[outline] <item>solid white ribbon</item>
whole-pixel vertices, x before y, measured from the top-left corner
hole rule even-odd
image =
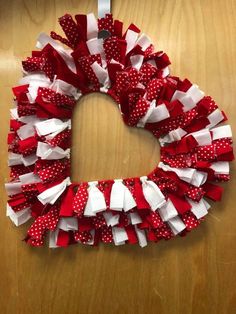
[[[56,118],[52,118],[41,122],[36,123],[35,126],[37,132],[39,136],[47,135],[51,133],[53,133],[53,137],[55,136],[70,126],[71,126],[71,121],[70,119],[64,122],[61,120]]]
[[[144,56],[142,55],[134,55],[130,57],[130,59],[132,66],[133,67],[139,71],[143,63]]]
[[[106,210],[106,204],[104,196],[102,192],[96,186],[98,182],[97,181],[93,181],[88,183],[89,184],[88,191],[88,199],[84,212],[84,216],[95,216],[96,214],[97,213]]]
[[[41,159],[48,160],[62,159],[66,157],[67,158],[69,158],[70,153],[70,149],[63,150],[63,149],[58,146],[54,147],[53,147],[46,143],[40,142],[38,142],[38,144],[36,154],[39,157],[41,157]]]
[[[46,88],[50,87],[51,83],[50,79],[44,74],[29,74],[20,79],[19,84],[22,85],[29,84],[28,91],[27,95],[30,102],[30,103],[34,103],[36,98],[38,94],[38,88],[41,87],[46,87]]]
[[[22,183],[17,181],[15,182],[11,182],[5,183],[5,188],[8,195],[15,195],[21,193],[22,189],[21,188]]]
[[[108,89],[110,85],[110,81],[108,73],[108,71],[101,66],[96,62],[94,62],[91,66],[95,74],[98,79],[99,83],[103,85],[106,89]]]
[[[57,230],[51,231],[50,230],[49,237],[49,248],[57,248],[60,246],[57,246],[57,237],[58,239],[59,228],[55,229]]]
[[[38,175],[33,173],[34,172],[30,172],[19,176],[19,179],[22,185],[25,184],[29,184],[41,182],[41,180]]]
[[[145,127],[143,126],[147,123],[153,123],[161,121],[168,118],[170,115],[168,110],[165,104],[163,104],[156,106],[156,100],[153,100],[150,104],[150,106],[145,115],[145,116],[140,119],[138,123],[138,127]]]
[[[32,155],[24,157],[25,156],[21,156],[22,163],[23,163],[25,167],[26,165],[26,167],[31,165],[35,163],[38,159],[38,157],[34,154],[32,154]]]
[[[107,226],[114,226],[118,224],[119,222],[120,215],[119,214],[115,215],[114,215],[110,212],[104,212],[103,215],[106,221]]]
[[[126,54],[127,54],[133,49],[136,44],[137,39],[138,37],[138,33],[133,31],[129,29],[128,28],[125,39],[127,43]]]
[[[188,198],[188,201],[191,206],[191,212],[195,215],[197,219],[199,219],[207,215],[208,213],[208,209],[210,208],[210,204],[205,200],[202,198],[199,202],[195,202]]]
[[[171,131],[167,134],[159,139],[160,145],[163,146],[164,146],[165,143],[173,143],[171,142],[182,140],[180,139],[188,133],[181,128],[177,128],[177,129]]]
[[[146,200],[150,206],[153,211],[165,204],[166,201],[164,196],[159,188],[153,181],[149,180],[148,180],[146,176],[142,176],[144,177],[140,177],[142,184],[143,193]]]
[[[140,229],[135,225],[134,227],[138,238],[139,244],[141,247],[145,247],[147,245],[147,241],[145,231]]]
[[[177,90],[173,95],[171,101],[178,100],[184,105],[184,110],[185,112],[190,110],[195,107],[198,102],[204,97],[204,92],[201,91],[196,84],[194,84],[185,92],[184,92]]]
[[[225,161],[217,161],[219,162],[215,162],[211,164],[210,168],[214,170],[215,172],[215,174],[223,174],[228,175],[229,173],[229,162]]]
[[[168,222],[167,222],[169,226],[174,234],[175,235],[176,235],[183,231],[186,227],[184,223],[180,218],[180,217],[176,216],[178,217],[171,218],[173,219],[168,220]]]
[[[19,226],[23,224],[28,221],[31,217],[31,213],[30,208],[26,208],[22,210],[15,212],[7,203],[7,207],[6,216],[8,216],[16,226]]]
[[[142,220],[138,213],[134,212],[129,214],[132,226],[133,225],[134,225],[138,224],[142,222]]]
[[[224,120],[224,116],[220,109],[216,108],[218,109],[215,110],[209,115],[207,117],[210,123],[207,127],[211,128],[218,124],[219,123]]]
[[[165,204],[158,209],[158,211],[163,221],[167,221],[179,215],[174,205],[171,201],[172,200],[168,199]]]
[[[24,164],[26,167],[31,165],[34,164],[37,160],[38,159],[36,155],[33,154],[29,156],[23,157],[23,155],[21,154],[17,154],[10,152],[8,156],[8,165],[11,166],[17,165]]]
[[[68,177],[60,183],[44,191],[40,194],[37,197],[42,204],[44,205],[49,203],[50,204],[54,204],[59,197],[65,190],[67,186],[71,184],[70,178]]]
[[[30,123],[27,124],[22,126],[17,130],[17,134],[20,138],[22,140],[35,135],[35,131],[34,126]]]
[[[125,241],[128,240],[128,236],[124,228],[114,227],[112,229],[113,238],[115,245],[120,245],[125,244]]]
[[[97,38],[98,36],[98,29],[97,20],[94,15],[93,13],[89,13],[91,14],[87,14],[87,39]]]
[[[131,193],[127,187],[123,184],[122,179],[116,179],[118,180],[114,180],[114,182],[112,186],[110,198],[110,209],[121,211],[124,209],[124,211],[127,211],[135,207],[136,205],[136,203]]]
[[[212,143],[212,139],[211,134],[209,130],[209,129],[204,128],[206,129],[199,130],[201,131],[194,132],[188,135],[192,135],[195,138],[198,143],[199,147],[200,146],[210,145]]]
[[[73,51],[72,50],[68,48],[66,49],[56,41],[46,34],[44,33],[40,33],[38,38],[37,40],[36,47],[40,49],[42,49],[48,44],[49,44],[58,52],[65,62],[69,68],[72,72],[76,73],[76,67],[74,61],[74,60],[71,55],[71,54]]]
[[[225,125],[215,128],[211,129],[213,140],[215,140],[223,138],[232,138],[232,131],[230,125]]]
[[[104,57],[105,57],[103,45],[103,39],[101,38],[93,38],[89,40],[86,43],[89,51],[91,55],[99,54],[103,56]]]
[[[65,231],[74,230],[78,230],[78,219],[74,217],[63,217],[62,219],[61,217],[58,223],[58,227],[57,225],[58,228],[63,230]]]
[[[195,170],[197,169],[191,168],[177,168],[171,167],[167,165],[162,162],[160,162],[158,166],[159,167],[165,171],[171,171],[176,173],[180,179],[193,185],[198,187],[206,182],[207,177],[207,173],[200,171]]]
[[[74,97],[77,101],[81,96],[81,94],[77,88],[72,85],[55,77],[53,81],[49,87],[57,93],[59,93]]]
[[[151,41],[149,37],[145,34],[141,34],[136,43],[138,45],[142,48],[142,51],[144,51],[151,45]]]

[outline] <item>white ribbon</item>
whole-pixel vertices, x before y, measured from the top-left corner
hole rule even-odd
[[[123,184],[122,179],[119,179],[115,180],[112,186],[110,198],[110,209],[121,211],[124,209],[124,211],[127,211],[135,207],[136,205],[136,203],[131,193],[127,187]]]
[[[38,94],[38,88],[41,87],[46,87],[46,88],[50,87],[51,83],[50,79],[45,75],[43,74],[29,74],[20,79],[19,84],[22,85],[29,84],[28,91],[27,95],[30,102],[33,103],[34,103],[36,98]]]
[[[22,185],[25,184],[29,184],[41,182],[41,180],[38,175],[33,173],[34,172],[30,172],[19,176],[19,179]]]
[[[58,146],[54,147],[53,147],[46,143],[40,142],[38,142],[38,144],[36,154],[39,157],[41,157],[41,159],[48,160],[62,159],[66,157],[67,158],[69,158],[70,154],[70,149],[63,150],[63,149]]]
[[[172,142],[181,140],[182,137],[188,133],[181,128],[177,128],[177,129],[171,131],[167,134],[159,139],[160,145],[163,146],[164,146],[165,143],[172,143]]]
[[[130,57],[130,59],[132,66],[133,67],[139,71],[143,63],[144,56],[142,55],[134,55]]]
[[[141,247],[145,247],[147,245],[147,241],[145,231],[140,229],[135,225],[134,227],[138,238],[139,244]]]
[[[210,168],[214,170],[215,172],[215,174],[223,174],[228,175],[229,173],[229,162],[225,161],[217,161],[219,162],[215,162],[211,164]]]
[[[88,39],[97,38],[98,36],[98,29],[97,20],[94,15],[95,14],[91,13],[87,15],[87,37]]]
[[[125,241],[128,240],[128,237],[126,232],[124,228],[113,227],[112,230],[113,238],[115,245],[120,245],[125,244]]]
[[[17,134],[20,138],[22,140],[35,135],[35,130],[33,125],[29,123],[27,124],[22,126],[17,130]]]
[[[108,71],[101,66],[96,62],[94,62],[91,66],[96,76],[97,77],[100,84],[107,89],[108,89],[110,85],[110,81],[108,73]]]
[[[59,197],[65,190],[67,186],[71,184],[70,178],[68,177],[60,183],[46,190],[37,196],[37,197],[42,204],[44,205],[49,203],[50,204],[54,204]]]
[[[33,154],[29,156],[23,157],[23,155],[19,154],[17,154],[10,152],[8,156],[8,165],[11,166],[17,165],[24,164],[26,167],[31,165],[34,164],[37,160],[38,159],[36,155]]]
[[[8,216],[16,226],[20,226],[21,225],[28,221],[31,217],[31,213],[30,208],[28,208],[15,212],[7,203],[7,207],[6,216]]]
[[[186,227],[184,223],[180,218],[180,217],[176,216],[178,217],[171,218],[173,219],[168,220],[168,222],[167,222],[169,226],[174,234],[175,235],[176,235],[183,231]]]
[[[158,209],[158,211],[163,221],[167,221],[179,215],[174,205],[169,198],[164,205]]]
[[[25,156],[21,156],[22,163],[23,163],[25,167],[35,164],[35,163],[38,159],[38,157],[34,154],[32,154],[32,155],[24,157]]]
[[[127,54],[133,49],[136,44],[137,39],[138,37],[138,33],[133,31],[129,29],[128,28],[125,39],[127,43],[126,54]]]
[[[188,134],[191,135],[195,138],[198,143],[199,147],[200,146],[210,145],[212,142],[211,134],[209,130],[209,129],[204,128],[206,129],[203,129],[199,131]]]
[[[67,121],[63,122],[62,120],[54,118],[52,118],[35,124],[35,127],[39,136],[48,135],[48,134],[53,133],[53,137],[55,136],[70,126],[71,126],[71,121],[69,118]]]
[[[129,216],[130,216],[131,224],[134,225],[138,224],[142,222],[142,220],[138,213],[136,212],[132,212],[134,213],[130,213]]]
[[[76,73],[76,67],[74,61],[74,60],[71,55],[72,52],[74,52],[70,49],[66,49],[62,46],[56,41],[49,36],[44,33],[40,33],[39,38],[38,36],[36,47],[40,49],[42,49],[48,44],[49,44],[58,52],[65,62],[70,70],[75,73]]]
[[[202,198],[199,202],[195,202],[188,198],[188,201],[191,206],[191,212],[195,215],[197,219],[199,219],[203,217],[208,214],[208,209],[210,208],[210,204],[205,200]]]
[[[65,231],[74,230],[78,230],[78,219],[74,217],[63,217],[62,219],[61,217],[58,223],[58,227],[57,225],[58,228],[63,230]]]
[[[145,34],[141,34],[136,43],[136,45],[139,45],[142,49],[142,51],[144,51],[151,45],[151,41],[149,37]]]
[[[104,196],[102,192],[96,186],[98,182],[97,181],[93,181],[88,183],[89,184],[88,191],[88,199],[84,212],[84,216],[96,216],[96,213],[106,210],[106,204]]]
[[[223,138],[232,138],[232,131],[230,125],[225,125],[215,128],[211,129],[213,140],[215,140]]]
[[[120,215],[119,214],[115,215],[114,215],[110,212],[104,212],[103,215],[106,221],[107,226],[114,226],[118,224],[119,222]]]
[[[215,110],[209,115],[207,117],[210,123],[207,127],[211,128],[218,124],[219,123],[224,120],[224,116],[220,109],[216,108],[218,109]]]
[[[148,181],[146,176],[142,176],[144,177],[140,177],[142,184],[143,193],[146,200],[149,204],[152,210],[154,211],[158,208],[159,208],[166,203],[165,196],[164,196],[159,188],[153,181],[149,180]]]
[[[193,185],[198,187],[206,182],[207,177],[207,173],[200,171],[195,170],[197,169],[191,168],[177,168],[171,167],[167,165],[162,162],[160,162],[158,166],[160,168],[164,170],[165,171],[171,171],[176,173],[180,179]]]
[[[16,182],[18,181],[14,182],[5,183],[5,188],[8,195],[15,195],[21,193],[22,189],[21,188],[21,184],[22,186],[21,182]]]
[[[59,228],[55,229],[57,230],[51,231],[50,230],[49,237],[49,248],[57,248],[60,246],[57,246],[57,237],[58,239]]]
[[[185,112],[190,110],[195,107],[198,102],[204,97],[204,92],[201,91],[196,84],[194,84],[186,91],[188,92],[184,92],[177,90],[173,95],[171,101],[178,100],[184,105],[184,110]]]
[[[50,84],[50,88],[56,92],[57,93],[59,93],[74,97],[77,101],[81,96],[81,94],[77,88],[72,85],[55,77],[51,85]]]
[[[168,110],[165,104],[163,104],[156,106],[156,100],[153,100],[150,104],[150,106],[145,115],[145,116],[140,119],[138,123],[138,127],[145,127],[143,126],[147,123],[153,123],[161,121],[168,118],[170,115]]]

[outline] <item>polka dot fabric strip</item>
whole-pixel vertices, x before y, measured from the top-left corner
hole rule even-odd
[[[221,111],[215,101],[187,79],[182,80],[178,77],[170,75],[169,66],[171,61],[163,51],[156,51],[148,36],[140,33],[139,28],[132,23],[125,31],[121,21],[113,19],[111,13],[97,20],[93,14],[73,16],[66,14],[58,20],[66,37],[51,31],[51,36],[40,34],[36,45],[38,49],[22,62],[24,75],[17,86],[13,88],[15,108],[11,109],[10,131],[8,135],[10,182],[6,183],[6,190],[9,197],[7,208],[7,215],[17,226],[31,220],[31,225],[24,240],[32,246],[42,246],[48,235],[50,248],[65,247],[71,244],[84,244],[96,246],[99,242],[117,245],[138,243],[142,248],[149,242],[158,242],[163,239],[168,240],[178,235],[184,236],[201,223],[211,207],[207,200],[220,201],[224,189],[217,182],[230,180],[229,162],[233,160],[232,135],[230,126],[226,124],[218,125],[227,120],[225,113]],[[142,177],[86,182],[70,182],[71,119],[76,102],[84,95],[92,92],[99,92],[108,94],[115,100],[125,123],[133,127],[141,127],[151,132],[160,143],[161,159],[153,171]],[[99,34],[104,29],[109,36],[103,39]]]

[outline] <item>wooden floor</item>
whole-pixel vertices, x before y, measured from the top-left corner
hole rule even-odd
[[[34,249],[22,242],[27,226],[17,228],[5,217],[6,195],[2,184],[8,180],[7,154],[6,138],[9,127],[9,110],[12,105],[11,86],[15,85],[21,75],[20,61],[34,48],[38,33],[53,30],[60,31],[56,18],[66,13],[96,13],[96,0],[53,1],[19,0],[0,1],[0,148],[1,177],[0,254],[0,314],[111,314],[115,313],[128,314],[232,314],[236,312],[236,206],[235,165],[232,165],[232,180],[226,185],[223,200],[220,204],[215,204],[208,217],[201,227],[184,238],[178,238],[169,242],[164,242],[141,249],[137,246],[124,246],[120,247],[106,246],[94,247],[73,246],[67,249],[50,250],[46,248]],[[166,51],[172,61],[172,73],[182,77],[188,77],[214,98],[227,113],[235,135],[236,128],[236,1],[222,0],[175,0],[112,0],[112,11],[115,17],[125,21],[126,26],[132,22],[136,24],[151,37],[157,49]],[[133,130],[124,126],[116,106],[108,97],[98,94],[94,94],[84,97],[77,106],[73,121],[73,180],[89,180],[137,175],[142,175],[153,169],[159,158],[159,148],[154,138],[142,130]]]

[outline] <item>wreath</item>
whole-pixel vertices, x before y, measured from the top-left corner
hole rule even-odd
[[[93,14],[73,16],[66,14],[58,20],[67,38],[51,32],[51,37],[40,33],[36,47],[40,49],[32,52],[32,56],[22,62],[24,76],[17,87],[12,88],[16,107],[11,109],[10,130],[8,137],[9,153],[10,182],[5,184],[8,195],[7,214],[16,226],[26,223],[29,219],[33,220],[24,241],[33,246],[42,246],[48,233],[50,247],[61,247],[79,243],[96,245],[100,242],[116,244],[139,243],[142,248],[150,241],[168,240],[177,235],[184,236],[202,222],[207,214],[210,206],[206,198],[216,201],[220,201],[222,194],[222,187],[212,182],[229,181],[229,161],[233,160],[232,139],[230,125],[216,126],[228,119],[210,96],[205,96],[196,84],[192,84],[189,80],[170,75],[169,70],[170,61],[167,55],[162,51],[155,52],[150,39],[132,24],[123,32],[123,23],[108,14],[97,20]],[[84,95],[92,92],[100,92],[110,95],[117,103],[124,121],[129,126],[143,128],[150,131],[160,142],[160,161],[156,168],[146,176],[132,178],[86,182],[70,182],[71,117],[76,103]]]

